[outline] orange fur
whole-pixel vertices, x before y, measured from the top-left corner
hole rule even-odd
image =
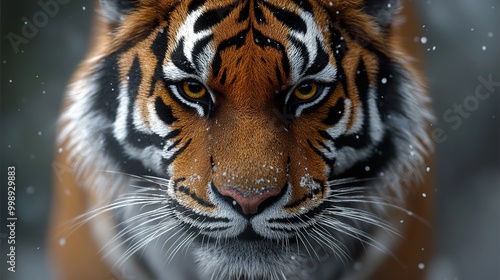
[[[180,106],[172,106],[173,114],[181,117],[171,126],[182,130],[178,140],[184,145],[191,138],[190,144],[173,165],[177,178],[183,177],[192,179],[191,192],[201,199],[207,201],[209,196],[207,186],[212,181],[216,187],[224,186],[229,179],[231,184],[250,193],[256,193],[271,181],[275,187],[282,188],[289,182],[296,187],[307,174],[326,182],[325,165],[321,158],[308,147],[307,139],[319,138],[316,131],[326,129],[326,125],[320,122],[328,113],[328,106],[309,113],[306,118],[299,119],[286,128],[275,109],[275,94],[290,86],[290,81],[285,78],[283,66],[278,66],[282,76],[277,75],[274,68],[268,66],[279,64],[280,51],[265,49],[251,43],[254,37],[248,36],[243,47],[239,49],[231,48],[221,54],[224,63],[218,75],[213,75],[209,78],[208,85],[222,102],[218,104],[213,117],[209,119],[193,118],[193,111]],[[58,279],[114,279],[109,266],[101,260],[99,246],[88,223],[71,232],[62,226],[73,218],[86,212],[99,195],[94,189],[81,188],[80,178],[70,170],[55,177],[52,221],[49,233],[51,250]],[[410,20],[399,29],[393,38],[387,38],[374,27],[375,23],[365,14],[360,11],[362,0],[349,0],[334,4],[340,20],[348,22],[347,26],[334,25],[337,29],[354,35],[346,39],[350,49],[342,63],[347,75],[347,89],[339,85],[324,103],[332,107],[341,98],[348,97],[352,102],[352,109],[361,106],[354,79],[360,58],[365,63],[370,85],[374,85],[378,68],[376,58],[366,51],[362,41],[367,41],[391,57],[399,56],[389,50],[395,45],[398,50],[414,46],[399,41],[416,22],[407,8],[402,13]],[[141,65],[155,65],[155,58],[149,47],[157,34],[148,29],[160,22],[158,29],[165,28],[171,42],[187,13],[187,1],[181,1],[176,9],[171,12],[172,23],[169,27],[162,23],[165,14],[175,1],[145,1],[145,8],[126,17],[125,25],[117,30],[112,30],[103,23],[97,25],[96,41],[89,57],[102,53],[101,48],[105,48],[105,56],[120,48],[124,42],[130,42],[142,37],[142,42],[134,46],[119,59],[121,80],[126,79],[134,59],[138,58]],[[432,252],[432,227],[416,218],[394,211],[393,221],[403,220],[402,238],[394,248],[390,248],[395,257],[387,257],[368,279],[403,279],[414,280],[423,279],[426,269],[418,268],[420,263],[427,264]],[[406,203],[403,207],[429,223],[433,222],[432,214],[433,194],[430,175],[426,174],[423,185],[415,181],[409,188]],[[153,67],[142,67],[143,76],[136,101],[147,126],[152,124],[147,121],[148,105],[158,97],[166,104],[177,104],[163,84],[157,83],[153,96],[148,95],[154,72]],[[214,28],[214,45],[218,45],[225,39],[238,33],[246,23],[234,24],[235,20],[228,20]],[[286,27],[277,21],[270,21],[268,34],[279,42],[286,42]],[[179,201],[188,207],[198,208],[208,212],[213,210],[193,202],[188,194],[179,194]],[[311,193],[311,188],[294,188],[291,201],[297,201]],[[322,11],[320,6],[315,6],[317,26],[326,26],[328,18]],[[56,163],[68,164],[67,146],[64,142],[61,146],[66,152],[56,154]],[[317,195],[305,203],[310,208],[318,205],[327,192]],[[210,155],[217,166],[217,172],[211,172]],[[222,84],[219,79],[224,70],[228,84]],[[352,114],[348,127],[353,126],[356,115]],[[329,50],[330,61],[334,63],[333,50]],[[223,6],[222,2],[214,2],[213,7]],[[61,246],[60,236],[65,237],[65,245]],[[293,10],[298,8],[290,4],[286,9]],[[322,30],[328,41],[331,34]],[[298,211],[302,204],[288,211]],[[83,64],[80,71],[84,71],[89,65]],[[168,48],[167,57],[171,54],[173,48]],[[284,172],[289,167],[290,177]],[[114,32],[113,39],[107,32]],[[229,17],[238,17],[236,12]]]

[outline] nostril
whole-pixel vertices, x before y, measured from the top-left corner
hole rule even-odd
[[[263,210],[258,208],[262,203],[270,198],[278,196],[282,191],[278,188],[266,188],[259,192],[250,194],[243,192],[237,188],[231,187],[225,187],[219,191],[221,195],[229,197],[235,200],[232,202],[237,204],[241,207],[243,214],[248,215],[254,215]]]

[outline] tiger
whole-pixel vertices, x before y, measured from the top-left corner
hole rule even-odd
[[[65,94],[60,117],[55,159],[53,211],[49,234],[50,255],[56,279],[240,279],[244,280],[271,279],[425,279],[433,252],[432,160],[433,146],[429,131],[433,118],[423,76],[417,62],[406,48],[403,38],[416,28],[412,9],[395,0],[99,0],[89,52],[74,75]]]

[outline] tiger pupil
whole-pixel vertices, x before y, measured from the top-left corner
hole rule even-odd
[[[299,90],[301,94],[306,95],[311,94],[313,90],[313,88],[312,84],[304,84],[299,87]]]
[[[187,84],[188,90],[192,93],[197,94],[201,92],[203,88],[202,87],[200,84],[193,82],[188,82]]]
[[[182,90],[184,94],[191,98],[199,99],[205,96],[206,91],[205,87],[201,84],[195,81],[185,81],[183,82],[182,83]]]

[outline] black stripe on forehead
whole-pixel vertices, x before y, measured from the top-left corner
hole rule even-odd
[[[315,60],[313,63],[307,70],[304,75],[312,75],[316,74],[320,72],[327,66],[329,62],[329,58],[328,54],[324,51],[323,46],[319,39],[317,37],[316,40],[316,47],[317,45],[316,56]]]
[[[302,65],[301,66],[298,72],[300,73],[304,73],[305,69],[309,63],[309,53],[306,46],[303,42],[299,41],[294,37],[290,36],[289,39],[290,43],[297,49],[300,55],[303,59]]]
[[[236,47],[237,49],[241,48],[244,44],[248,33],[249,32],[249,28],[247,28],[238,33],[234,36],[227,39],[221,42],[217,48],[215,55],[212,62],[212,66],[213,76],[217,76],[221,68],[222,63],[221,52],[231,47]]]
[[[200,61],[200,55],[207,46],[213,39],[213,35],[211,34],[209,35],[208,35],[196,42],[192,50],[192,55],[196,69],[200,72],[204,71],[201,69],[202,65],[202,61]]]
[[[182,38],[177,46],[172,53],[171,58],[173,64],[178,68],[186,73],[191,74],[196,74],[196,71],[194,67],[184,54],[184,38]]]
[[[272,13],[275,18],[283,24],[292,30],[298,32],[303,33],[303,34],[307,32],[307,26],[303,19],[300,16],[293,12],[280,8],[274,6],[266,2],[264,2],[265,7],[269,9]]]
[[[260,1],[255,1],[254,4],[254,10],[255,18],[258,24],[263,24],[267,23],[267,22],[266,18],[265,18],[262,10],[260,5]]]
[[[237,4],[232,4],[221,8],[209,10],[204,12],[196,21],[194,25],[194,32],[197,33],[204,30],[211,28],[219,23],[225,19],[235,8]]]
[[[198,9],[206,3],[206,0],[192,0],[188,7],[188,11],[191,12],[192,12]]]

